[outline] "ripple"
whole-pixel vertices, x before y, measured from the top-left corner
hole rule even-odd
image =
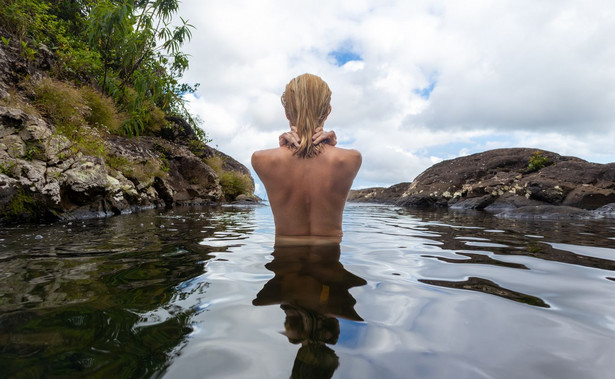
[[[364,204],[347,206],[344,215],[344,237],[338,252],[316,252],[308,249],[282,253],[274,248],[274,225],[270,208],[180,208],[164,212],[150,211],[102,220],[0,228],[0,339],[3,343],[0,361],[7,376],[21,375],[25,367],[40,376],[97,376],[103,372],[121,376],[153,376],[182,377],[206,374],[212,377],[290,377],[296,368],[329,370],[335,377],[598,377],[615,370],[613,334],[615,327],[613,220],[590,220],[573,224],[559,221],[504,220],[478,213],[472,216],[448,212],[409,210],[388,206]],[[305,365],[306,358],[313,359],[314,365]]]

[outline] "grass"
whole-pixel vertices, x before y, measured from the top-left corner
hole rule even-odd
[[[220,183],[222,187],[224,193],[227,200],[234,200],[238,196],[242,194],[248,194],[251,182],[250,177],[247,175],[233,171],[225,171],[220,177]]]
[[[58,134],[67,138],[71,143],[70,149],[72,153],[82,152],[86,154],[104,156],[104,134],[107,130],[106,125],[90,124],[87,119],[104,119],[104,114],[113,114],[112,110],[107,109],[100,111],[104,106],[105,100],[87,102],[87,98],[94,99],[94,94],[89,90],[81,90],[66,83],[51,79],[45,78],[33,84],[33,91],[35,95],[35,105],[42,113],[52,120]],[[95,104],[97,112],[93,112],[89,104]],[[89,93],[84,96],[85,91]]]
[[[112,99],[104,94],[89,87],[83,87],[79,90],[83,99],[90,110],[85,119],[90,126],[103,127],[113,134],[118,134],[120,131],[124,116],[119,114]]]
[[[218,175],[219,176],[224,172],[223,169],[223,163],[224,163],[221,157],[216,156],[204,159],[204,163],[205,163],[215,171]]]
[[[224,161],[221,157],[215,156],[210,158],[204,159],[204,162],[214,170],[218,175],[221,187],[225,196],[226,200],[231,201],[241,194],[249,194],[249,189],[251,185],[251,179],[248,175],[233,171],[225,171],[223,168]]]

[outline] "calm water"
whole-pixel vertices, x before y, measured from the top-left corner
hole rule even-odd
[[[55,224],[50,226],[3,228],[0,233],[0,377],[84,377],[251,378],[326,377],[349,378],[610,378],[615,369],[615,220],[594,221],[538,222],[502,220],[484,215],[407,211],[388,206],[348,205],[344,221],[345,236],[341,244],[274,248],[273,223],[270,208],[185,208],[167,212],[153,211],[101,220]]]

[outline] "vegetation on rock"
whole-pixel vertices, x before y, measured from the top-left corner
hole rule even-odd
[[[530,157],[526,172],[532,172],[537,171],[553,163],[549,159],[549,158],[543,155],[541,151],[535,151]]]
[[[224,193],[227,200],[233,200],[238,196],[244,194],[250,194],[252,182],[251,178],[247,175],[236,171],[224,170],[223,165],[224,163],[223,158],[216,156],[210,158],[204,159],[204,162],[213,169],[217,173]]]
[[[0,0],[0,25],[10,35],[3,35],[2,42],[19,50],[27,72],[36,60],[49,52],[54,56],[50,73],[56,79],[72,81],[77,86],[95,86],[105,95],[110,96],[123,116],[118,119],[107,114],[106,121],[111,122],[109,116],[113,118],[113,125],[107,125],[110,132],[131,135],[151,134],[152,127],[160,128],[161,114],[181,116],[191,124],[202,141],[208,140],[204,133],[197,125],[199,121],[186,110],[182,94],[194,92],[198,84],[193,86],[179,82],[189,64],[187,55],[180,50],[182,44],[190,39],[192,26],[182,19],[178,26],[172,26],[173,16],[178,12],[179,0],[77,0]],[[86,95],[94,109],[107,101],[94,92]],[[117,127],[116,122],[121,122],[121,128]]]
[[[248,170],[237,161],[206,145],[208,138],[198,126],[199,120],[186,111],[183,95],[194,92],[197,87],[181,83],[182,75],[188,67],[188,56],[180,51],[183,43],[190,39],[193,27],[184,20],[172,20],[178,11],[179,0],[0,0],[0,167],[0,222],[34,221],[43,219],[101,217],[124,213],[139,209],[180,204],[205,204],[234,200],[239,194],[252,195],[254,185]],[[208,166],[205,159],[213,157],[224,159],[216,170]]]

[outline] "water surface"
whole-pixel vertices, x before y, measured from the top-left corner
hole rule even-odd
[[[270,208],[180,208],[167,212],[153,211],[101,220],[0,229],[0,377],[65,377],[272,378],[305,377],[384,378],[609,378],[615,367],[615,220],[567,221],[563,222],[503,220],[484,214],[409,211],[387,206],[349,204],[344,217],[345,234],[341,244],[317,244],[274,247],[273,224]]]

